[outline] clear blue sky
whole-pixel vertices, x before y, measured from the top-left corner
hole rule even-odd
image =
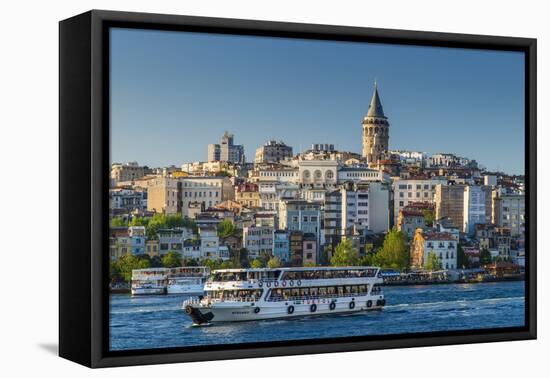
[[[474,159],[488,168],[518,174],[524,173],[524,58],[522,53],[304,40],[125,29],[113,29],[111,37],[111,154],[113,162],[135,161],[152,167],[206,160],[208,143],[217,143],[225,130],[235,134],[235,144],[244,144],[248,162],[253,159],[255,149],[269,139],[283,140],[297,152],[315,143],[333,143],[337,149],[361,152],[361,120],[367,110],[376,78],[382,103],[390,124],[390,149],[420,150],[428,153],[451,152]]]

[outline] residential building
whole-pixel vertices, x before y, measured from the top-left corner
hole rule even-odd
[[[523,235],[525,232],[525,196],[522,194],[505,194],[496,197],[494,201],[495,213],[495,222],[497,226],[507,228],[510,230],[511,236],[515,237]]]
[[[312,233],[319,237],[320,233],[320,204],[314,202],[310,202],[302,200],[296,200],[286,199],[281,201],[278,214],[279,225],[279,229],[294,231],[301,231],[305,233]]]
[[[111,174],[110,172],[111,180],[111,186],[115,186],[121,182],[131,182],[142,177],[146,175],[146,167],[140,165],[136,162],[129,162],[125,164],[116,163],[111,166]]]
[[[151,257],[160,256],[159,249],[159,241],[154,239],[150,239],[145,241],[145,254],[149,255]]]
[[[340,189],[329,191],[325,193],[324,209],[323,213],[324,217],[323,228],[325,243],[331,244],[334,248],[341,240],[342,232],[342,193]]]
[[[315,234],[309,233],[304,233],[303,238],[303,245],[302,249],[303,253],[302,262],[303,265],[316,265],[318,261],[318,256],[317,238]]]
[[[339,185],[346,182],[369,182],[373,181],[384,182],[389,182],[390,180],[389,175],[385,172],[365,167],[343,167],[338,169],[337,176],[337,181]]]
[[[229,252],[227,247],[223,246],[224,248],[220,249],[219,238],[217,232],[217,228],[213,226],[203,226],[199,227],[199,231],[200,247],[201,257],[214,260],[220,259],[225,260],[229,258]]]
[[[436,219],[446,218],[453,226],[463,230],[464,224],[464,192],[467,185],[458,184],[446,185],[438,184],[435,191]]]
[[[475,232],[475,224],[482,224],[486,223],[486,193],[481,186],[465,186],[463,194],[463,226],[462,231],[468,235],[473,236]]]
[[[128,227],[128,231],[130,244],[130,253],[133,255],[140,255],[145,254],[145,242],[146,240],[145,227],[141,226],[132,226]]]
[[[411,266],[417,268],[425,268],[429,254],[434,254],[440,263],[442,269],[457,269],[457,245],[458,241],[449,233],[441,232],[425,232],[421,229],[417,229],[414,235],[411,245]]]
[[[178,178],[166,177],[160,177],[150,181],[147,192],[147,210],[168,214],[180,214],[183,216],[190,216],[190,209],[199,203],[202,209],[211,207],[223,201],[233,199],[234,195],[233,185],[228,177],[206,176],[191,176]]]
[[[115,188],[109,190],[109,208],[111,211],[122,210],[127,212],[131,212],[135,210],[140,211],[144,211],[147,207],[147,192],[142,190],[137,190],[126,188]]]
[[[413,202],[418,203],[416,202],[434,203],[435,189],[437,184],[443,184],[442,179],[409,179],[397,178],[392,183],[394,196],[393,200],[394,204],[393,213],[393,224],[397,224],[399,213],[400,210]]]
[[[255,208],[260,206],[260,196],[257,184],[251,183],[245,183],[239,185],[235,187],[235,201],[239,203],[243,206],[250,208]]]
[[[122,256],[130,254],[130,239],[128,229],[127,227],[111,227],[109,230],[109,255],[112,260],[116,260]]]
[[[293,266],[303,266],[303,231],[289,231],[290,264]]]
[[[415,233],[418,228],[425,230],[426,226],[424,212],[418,209],[412,208],[408,206],[400,210],[397,223],[397,230],[402,232],[404,234],[410,239],[414,236]]]
[[[273,238],[274,229],[271,227],[261,227],[253,226],[243,228],[243,245],[248,251],[248,255],[251,260],[262,256],[271,256],[273,251]]]
[[[286,230],[275,230],[273,236],[273,256],[278,258],[281,262],[286,262],[290,261],[290,255],[289,234]]]
[[[159,243],[159,254],[162,256],[166,254],[170,251],[173,251],[182,254],[185,240],[193,238],[193,234],[191,229],[185,228],[173,228],[171,229],[159,229],[157,232]]]
[[[293,156],[293,152],[292,147],[286,145],[284,142],[280,141],[272,140],[268,141],[262,146],[256,149],[254,163],[277,163],[286,158],[290,158]]]

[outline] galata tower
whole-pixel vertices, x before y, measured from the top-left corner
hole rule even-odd
[[[382,105],[379,96],[376,81],[374,87],[374,92],[367,113],[362,122],[362,142],[363,146],[362,155],[366,160],[367,163],[377,163],[385,157],[388,150],[389,140],[389,123],[386,116],[384,114]]]

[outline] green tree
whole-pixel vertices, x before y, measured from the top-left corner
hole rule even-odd
[[[375,265],[374,261],[375,255],[372,253],[368,253],[366,254],[360,258],[360,265],[363,266],[371,266]]]
[[[123,218],[119,217],[114,217],[110,219],[110,226],[111,228],[118,227],[123,227],[127,226],[127,223]]]
[[[409,251],[406,244],[406,237],[402,232],[392,229],[386,234],[381,248],[376,253],[373,259],[372,263],[381,267],[401,270],[405,270],[408,266],[409,262]]]
[[[323,248],[320,253],[319,260],[320,266],[324,266],[328,265],[330,261],[330,257],[331,257],[333,253],[333,249],[332,244],[325,244]]]
[[[210,259],[203,259],[200,263],[201,266],[205,266],[209,268],[212,271],[219,269],[220,269],[222,261],[219,259],[214,260]]]
[[[428,227],[433,227],[435,219],[435,215],[433,210],[424,210],[423,213],[425,225]]]
[[[262,263],[259,259],[255,259],[250,263],[250,267],[254,269],[258,269],[263,267],[262,264]]]
[[[162,265],[167,268],[180,267],[182,262],[181,258],[181,254],[177,252],[173,251],[169,251],[166,255],[162,256]]]
[[[149,223],[149,219],[144,217],[135,217],[129,222],[129,226],[142,226],[147,227],[148,223]]]
[[[277,257],[272,257],[272,258],[268,260],[267,265],[268,268],[272,269],[281,267],[281,260]]]
[[[137,269],[144,269],[150,267],[150,262],[145,259],[139,259],[138,257],[131,255],[124,255],[119,258],[116,262],[116,268],[120,274],[120,275],[125,281],[130,282],[132,274],[132,270]]]
[[[220,265],[220,269],[230,269],[235,268],[232,261],[230,260],[225,260],[227,261],[223,261]]]
[[[110,269],[110,281],[113,282],[119,281],[123,279],[123,277],[118,266],[117,261],[110,261],[109,267]]]
[[[457,267],[463,268],[464,269],[469,268],[470,265],[468,257],[465,253],[462,246],[458,243],[457,250]]]
[[[228,219],[224,219],[219,223],[217,229],[218,235],[221,239],[227,237],[231,235],[235,232],[235,225]]]
[[[198,264],[196,260],[192,258],[186,257],[182,260],[183,267],[184,266],[198,266]]]
[[[349,266],[358,265],[359,261],[359,254],[357,250],[353,248],[352,242],[348,239],[344,239],[336,247],[334,252],[330,260],[330,265],[335,266]]]
[[[427,270],[432,271],[436,271],[441,269],[442,267],[440,260],[434,252],[429,252],[427,256],[426,257],[426,262],[424,268]]]
[[[488,249],[484,248],[480,250],[480,263],[483,264],[488,264],[492,262],[492,258],[490,253]]]
[[[155,256],[151,257],[150,261],[151,267],[155,267],[155,268],[159,267],[163,267],[163,265],[161,257],[157,255],[158,256]]]
[[[239,251],[239,256],[240,266],[243,268],[249,268],[250,266],[249,255],[249,251],[245,248],[241,248]]]

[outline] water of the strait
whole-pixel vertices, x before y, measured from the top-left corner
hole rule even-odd
[[[110,350],[144,349],[205,345],[321,338],[426,332],[524,326],[525,317],[524,281],[486,283],[383,287],[387,306],[381,311],[361,312],[350,315],[336,315],[231,323],[216,323],[207,327],[192,327],[190,318],[183,312],[182,306],[185,296],[156,296],[132,297],[128,295],[110,295]]]

